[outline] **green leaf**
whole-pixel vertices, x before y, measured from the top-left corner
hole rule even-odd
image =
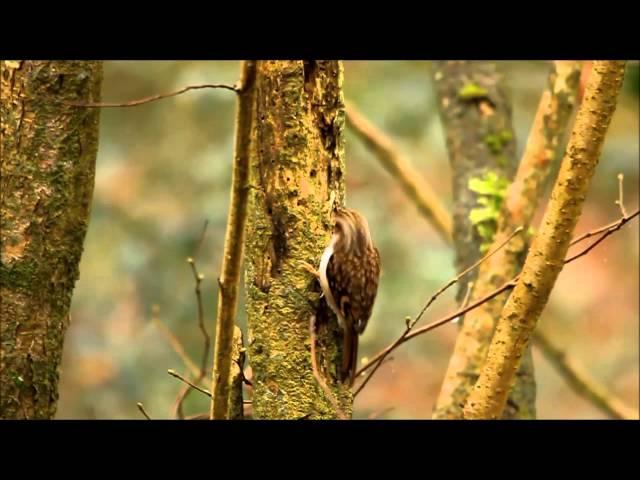
[[[486,173],[482,179],[478,178],[473,178],[469,179],[468,186],[470,190],[482,195],[498,196],[499,197],[504,198],[509,183],[507,179],[501,176],[498,176],[493,170]]]
[[[495,234],[496,228],[495,223],[484,222],[484,223],[477,224],[476,228],[480,236],[485,240],[490,242]]]
[[[488,97],[488,90],[472,82],[464,85],[458,92],[458,96],[461,100],[465,100],[482,99]]]
[[[475,225],[479,224],[486,221],[493,220],[497,219],[498,211],[494,209],[490,208],[475,208],[470,211],[469,216],[469,220]]]
[[[470,190],[483,195],[496,195],[496,190],[493,185],[483,180],[476,178],[470,178],[468,185]]]

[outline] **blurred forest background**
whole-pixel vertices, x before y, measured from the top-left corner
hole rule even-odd
[[[174,332],[198,365],[201,360],[203,341],[197,326],[197,308],[192,271],[185,258],[195,255],[205,220],[209,224],[195,263],[205,276],[202,286],[206,324],[213,339],[217,288],[229,198],[234,127],[235,94],[224,90],[203,90],[136,107],[103,109],[92,215],[71,309],[71,322],[65,342],[57,418],[142,419],[135,402],[142,401],[152,418],[167,418],[182,384],[167,374],[169,368],[185,373],[183,363],[152,320],[152,307],[157,304],[158,319]],[[540,324],[580,364],[630,406],[639,406],[639,284],[638,221],[634,221],[580,260],[563,269]],[[404,316],[414,316],[432,293],[454,276],[453,254],[373,155],[346,129],[347,204],[365,212],[382,255],[383,275],[373,317],[361,341],[360,356],[372,355],[394,340],[405,327]],[[451,203],[450,170],[427,61],[346,61],[344,96],[393,138],[450,207]],[[354,419],[385,411],[380,418],[430,418],[458,329],[450,323],[399,348],[354,403]],[[640,78],[638,62],[630,62],[620,99],[576,235],[618,219],[616,174],[624,173],[627,211],[638,207]],[[126,101],[202,83],[235,83],[239,75],[239,61],[110,61],[105,63],[103,101]],[[550,67],[545,61],[498,62],[511,95],[518,150],[521,154]],[[606,417],[588,402],[575,394],[543,357],[534,349],[539,419],[585,419]],[[455,309],[454,288],[434,303],[421,325]],[[193,392],[185,403],[186,414],[208,411],[208,398]],[[246,329],[243,297],[239,309],[239,324]]]

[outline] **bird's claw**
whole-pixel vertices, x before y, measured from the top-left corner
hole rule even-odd
[[[307,262],[305,261],[301,261],[300,264],[302,268],[310,273],[319,279],[320,276],[318,270],[313,266]]]

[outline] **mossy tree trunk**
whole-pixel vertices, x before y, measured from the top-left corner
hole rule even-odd
[[[314,314],[318,322],[318,361],[342,412],[350,415],[352,400],[351,392],[334,381],[339,363],[339,332],[336,320],[321,308],[320,289],[317,280],[300,265],[302,261],[317,265],[332,232],[331,215],[332,197],[339,204],[344,201],[344,155],[343,151],[344,105],[342,90],[342,64],[337,61],[259,61],[256,66],[256,102],[250,171],[250,195],[246,247],[246,283],[249,332],[248,339],[248,354],[253,374],[253,412],[256,419],[337,418],[338,414],[314,377],[311,364],[309,323]]]
[[[102,76],[102,63],[98,61],[2,61],[0,65],[1,93],[1,157],[0,204],[1,220],[0,237],[2,244],[0,271],[0,419],[49,419],[55,415],[58,393],[58,369],[62,352],[64,335],[69,321],[69,308],[87,229],[93,188],[98,139],[99,111],[67,105],[69,101],[99,101]]]
[[[439,109],[444,128],[453,177],[453,238],[456,251],[456,269],[461,272],[482,257],[481,247],[490,245],[492,236],[496,229],[495,220],[489,219],[481,224],[472,222],[469,217],[473,209],[478,208],[478,194],[468,187],[471,180],[483,181],[489,175],[506,185],[513,179],[517,166],[515,136],[513,131],[511,105],[501,77],[493,63],[477,61],[434,62],[432,72]],[[510,396],[509,408],[505,412],[505,418],[535,418],[535,398],[536,394],[532,355],[529,348],[523,360],[517,382]],[[459,365],[450,365],[449,369],[455,369],[454,375],[463,377],[457,392],[441,394],[433,418],[462,418],[462,407],[479,373],[466,366],[462,372],[457,369]],[[477,342],[488,347],[493,334],[493,328],[499,316],[499,307],[494,318],[490,318],[490,328],[474,332]],[[469,282],[474,281],[478,270],[474,270],[459,282],[458,301],[462,301]],[[506,296],[502,296],[493,302],[500,306],[506,300]],[[484,359],[479,357],[478,364]]]

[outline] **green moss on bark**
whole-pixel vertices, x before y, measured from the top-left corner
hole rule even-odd
[[[79,274],[78,268],[87,227],[93,186],[98,139],[99,110],[69,106],[66,101],[99,101],[102,76],[101,61],[4,61],[0,63],[2,153],[0,195],[2,253],[0,267],[0,296],[3,302],[0,317],[0,418],[52,418],[56,411],[58,372],[72,291]]]

